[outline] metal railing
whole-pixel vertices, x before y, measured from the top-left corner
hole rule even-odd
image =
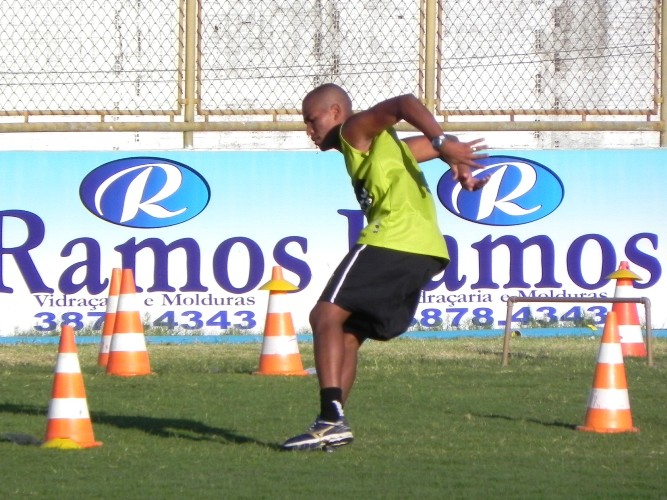
[[[502,366],[507,366],[510,352],[510,346],[512,317],[514,303],[521,302],[550,303],[641,303],[645,308],[646,336],[645,340],[647,352],[647,362],[648,366],[653,366],[653,335],[651,317],[651,303],[649,298],[645,297],[629,298],[631,297],[609,297],[605,298],[591,297],[524,297],[512,296],[507,299],[507,308],[503,341]]]

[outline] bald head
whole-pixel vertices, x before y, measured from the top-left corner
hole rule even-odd
[[[307,94],[302,103],[302,113],[306,127],[306,132],[317,147],[324,151],[333,148],[338,150],[340,146],[339,131],[342,125],[352,113],[351,99],[347,93],[340,87],[334,84],[329,83],[318,87]]]
[[[346,117],[352,114],[352,103],[348,94],[344,89],[337,85],[332,83],[326,83],[314,89],[307,94],[303,100],[302,105],[302,109],[314,106],[318,107],[329,108],[333,105],[338,105],[345,116]]]

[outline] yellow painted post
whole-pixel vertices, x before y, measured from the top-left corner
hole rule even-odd
[[[424,52],[425,56],[424,81],[424,105],[432,112],[434,111],[436,102],[435,97],[436,65],[437,29],[437,0],[426,0],[425,9],[425,48]]]
[[[197,40],[197,0],[185,0],[185,80],[184,97],[185,101],[184,112],[184,123],[190,123],[194,122],[195,116],[196,91],[195,82]],[[183,133],[183,148],[192,148],[194,132],[186,129]]]
[[[667,146],[667,112],[665,109],[665,98],[667,95],[667,44],[667,1],[663,0],[661,3],[660,22],[660,35],[661,39],[660,44],[660,51],[659,55],[660,59],[660,94],[659,98],[660,114],[660,146],[663,147]]]

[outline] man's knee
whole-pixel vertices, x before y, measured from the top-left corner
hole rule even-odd
[[[315,306],[310,312],[309,319],[313,333],[332,327],[342,328],[344,322],[349,317],[350,313],[336,305],[331,303],[320,301]]]

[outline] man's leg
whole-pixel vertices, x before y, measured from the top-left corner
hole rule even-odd
[[[308,431],[286,441],[283,445],[284,450],[302,450],[325,449],[350,443],[354,439],[343,413],[343,405],[354,381],[356,371],[357,353],[360,343],[356,336],[344,332],[343,325],[350,313],[331,303],[319,301],[312,311],[310,317],[314,338],[315,363],[320,387],[320,414]]]
[[[355,334],[349,333],[345,333],[344,341],[345,347],[345,355],[341,378],[341,382],[343,405],[347,402],[348,397],[356,378],[356,374],[358,361],[358,351],[365,339]]]
[[[345,337],[343,326],[344,322],[350,316],[349,312],[332,303],[319,301],[310,313],[310,321],[314,337],[314,346],[315,362],[320,388],[335,387],[342,388],[342,377],[346,354]]]
[[[310,319],[314,337],[314,344],[315,362],[320,388],[320,417],[328,421],[334,422],[343,418],[343,406],[356,377],[357,352],[361,344],[356,335],[344,331],[343,325],[350,313],[336,305],[323,301],[319,301],[311,313]]]

